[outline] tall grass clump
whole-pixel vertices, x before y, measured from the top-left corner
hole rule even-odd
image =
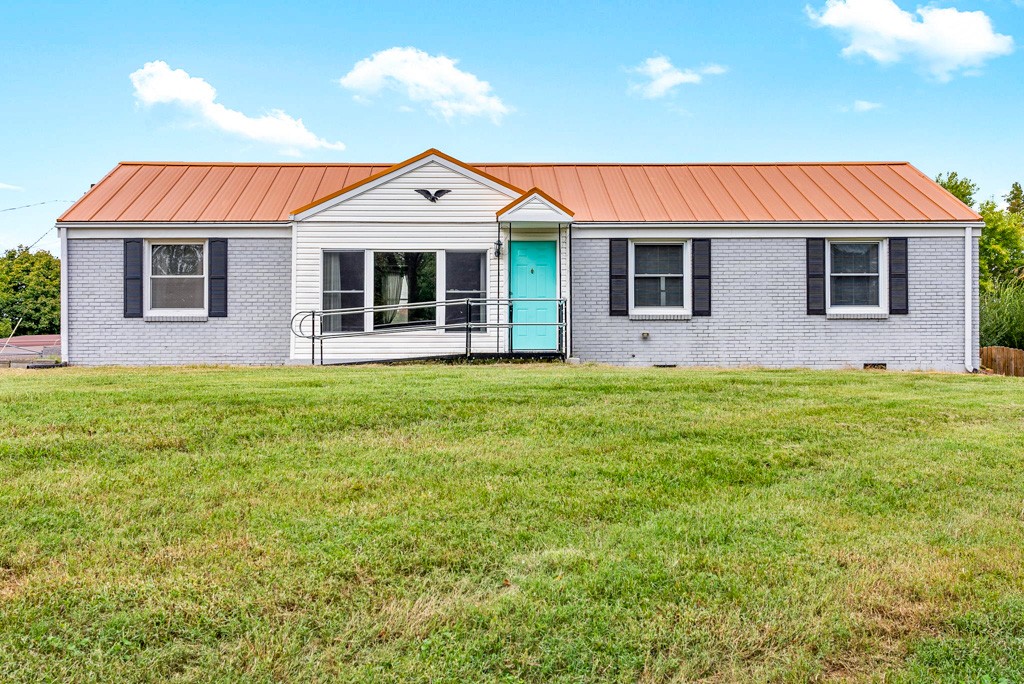
[[[980,320],[980,330],[981,346],[1003,346],[1024,349],[1024,280],[1014,279],[996,283],[990,291],[981,294]]]

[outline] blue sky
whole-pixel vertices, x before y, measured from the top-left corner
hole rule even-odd
[[[538,3],[448,2],[215,3],[7,3],[0,7],[0,209],[50,200],[74,200],[121,160],[284,161],[399,161],[434,146],[467,161],[702,161],[909,160],[930,175],[954,169],[980,183],[983,197],[1004,194],[1013,180],[1024,181],[1024,62],[1024,0],[958,0],[921,4],[904,0],[774,0],[770,2],[549,2]],[[0,249],[37,240],[69,204],[62,202],[0,214]],[[38,245],[56,251],[56,235],[50,232]]]

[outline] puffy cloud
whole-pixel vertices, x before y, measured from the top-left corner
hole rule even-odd
[[[682,84],[700,84],[705,76],[720,75],[727,72],[727,68],[717,64],[710,64],[697,69],[680,69],[674,66],[669,59],[663,56],[655,56],[647,59],[637,67],[629,70],[646,78],[646,82],[631,85],[630,90],[645,98],[652,99],[660,98],[670,93],[673,89]]]
[[[376,53],[356,63],[352,69],[338,81],[341,86],[352,91],[357,101],[368,102],[371,97],[387,89],[403,93],[410,101],[427,104],[428,109],[447,120],[460,116],[468,117],[487,116],[496,124],[512,110],[493,92],[490,84],[471,73],[457,68],[458,61],[441,55],[434,56],[413,47],[394,47]]]
[[[881,108],[883,105],[880,103],[862,100],[855,100],[852,106],[852,111],[860,113],[871,111]]]
[[[961,11],[954,8],[918,7],[914,13],[903,10],[892,0],[828,0],[822,9],[805,8],[807,15],[816,26],[832,28],[846,35],[849,43],[841,52],[846,57],[865,55],[881,63],[892,63],[907,59],[919,61],[929,73],[940,81],[948,81],[957,73],[975,74],[989,59],[1011,53],[1015,47],[1012,36],[995,33],[989,16],[981,11]]]
[[[286,153],[296,155],[302,150],[326,149],[340,151],[346,148],[341,142],[330,142],[317,136],[307,129],[301,119],[296,119],[277,109],[258,117],[252,117],[216,102],[217,90],[202,78],[192,76],[182,69],[171,69],[167,63],[162,61],[152,61],[130,75],[137,100],[145,105],[164,104],[174,104],[194,112],[205,122],[223,131],[248,139],[280,146]]]

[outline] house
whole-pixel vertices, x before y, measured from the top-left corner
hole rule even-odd
[[[978,242],[981,218],[908,163],[644,164],[466,163],[432,149],[398,164],[120,163],[57,221],[62,247],[62,350],[71,364],[334,363],[471,354],[538,354],[609,363],[837,368],[884,364],[891,369],[973,370],[978,367]]]

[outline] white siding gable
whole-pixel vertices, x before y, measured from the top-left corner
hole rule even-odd
[[[500,215],[498,219],[503,222],[530,222],[563,223],[571,222],[572,217],[537,194],[533,194],[515,206]]]
[[[393,175],[365,185],[297,216],[300,221],[415,223],[462,223],[495,222],[497,211],[508,204],[518,193],[439,158],[428,158],[418,164],[396,170]],[[452,191],[433,203],[416,192],[417,188],[436,192],[439,188]]]

